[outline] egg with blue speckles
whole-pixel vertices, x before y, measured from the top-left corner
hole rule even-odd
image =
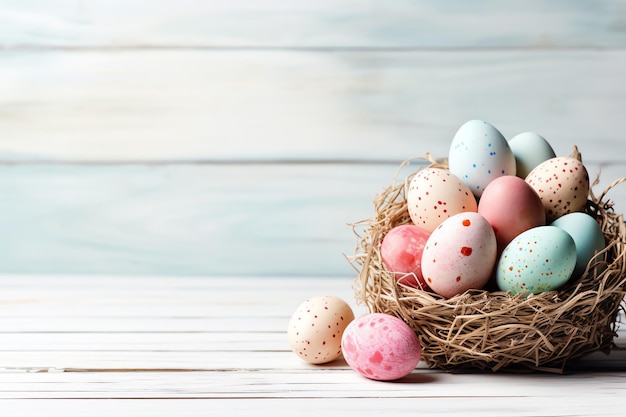
[[[554,150],[545,138],[533,132],[524,132],[515,136],[509,141],[509,145],[514,155],[516,162],[516,175],[521,178],[525,178],[534,168],[549,159],[556,157]]]
[[[600,225],[594,218],[586,213],[580,212],[567,214],[555,220],[552,225],[562,229],[571,235],[575,242],[577,254],[577,260],[573,276],[578,277],[584,272],[590,260],[599,252],[605,248],[605,238]]]
[[[575,242],[569,234],[560,228],[551,225],[535,227],[524,232],[515,238],[506,246],[499,259],[496,270],[496,281],[499,289],[513,294],[524,293],[538,294],[544,292],[558,289],[567,282],[574,270],[577,256]]]
[[[456,176],[468,186],[476,197],[480,197],[488,184],[494,179],[504,175],[516,175],[516,162],[512,151],[507,141],[497,128],[484,121],[478,120],[470,120],[461,126],[454,136],[450,147],[448,164],[450,172]]]

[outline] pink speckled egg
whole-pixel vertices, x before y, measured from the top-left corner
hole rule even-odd
[[[495,233],[498,245],[498,254],[519,234],[534,227],[545,225],[546,221],[546,214],[541,200],[532,187],[520,177],[507,175],[495,179],[485,188],[478,205],[478,213],[485,217],[491,225]]]
[[[395,273],[396,280],[400,283],[407,286],[426,290],[427,286],[422,275],[421,266],[421,262],[423,250],[430,233],[423,229],[417,226],[408,224],[397,226],[393,228],[386,234],[381,243],[380,252],[383,263],[388,270]]]
[[[410,182],[407,192],[407,204],[410,217],[415,225],[431,232],[446,219],[460,212],[477,212],[477,202],[469,187],[448,170],[435,168],[424,168],[414,175]]]
[[[546,221],[551,222],[565,214],[581,211],[585,207],[590,186],[588,173],[582,162],[572,157],[556,157],[545,161],[533,169],[524,180],[538,193],[546,212]]]
[[[330,362],[338,358],[341,354],[341,340],[344,331],[348,325],[354,318],[353,311],[345,301],[335,296],[328,295],[312,297],[300,304],[291,317],[288,327],[288,342],[293,352],[308,363],[319,364]]]
[[[350,367],[367,378],[384,381],[395,380],[405,377],[417,366],[421,357],[421,346],[415,332],[403,321],[395,316],[379,313],[371,313],[362,316],[350,323],[343,334],[342,341],[343,356]]]
[[[430,288],[439,295],[449,298],[462,293],[470,289],[481,289],[486,285],[490,278],[497,259],[497,243],[494,231],[488,221],[481,214],[468,212],[455,215],[444,221],[430,236],[424,249],[422,260],[422,272],[425,279]]]

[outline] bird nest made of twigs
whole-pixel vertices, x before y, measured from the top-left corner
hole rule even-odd
[[[348,259],[358,272],[355,288],[357,301],[364,303],[370,312],[385,313],[401,318],[417,333],[422,346],[422,359],[428,366],[442,369],[455,370],[466,367],[491,370],[526,371],[538,370],[561,372],[569,362],[595,351],[608,351],[612,347],[626,291],[626,228],[623,215],[615,212],[612,202],[607,199],[607,192],[626,178],[614,181],[598,197],[590,190],[585,210],[599,222],[607,244],[605,249],[591,260],[581,276],[570,279],[567,285],[559,289],[529,296],[522,294],[512,295],[505,291],[473,290],[448,298],[426,291],[403,285],[393,272],[388,271],[381,259],[380,246],[383,238],[388,231],[397,226],[411,223],[406,200],[406,192],[409,182],[419,170],[408,175],[401,183],[394,182],[374,198],[375,213],[374,217],[352,224],[357,240],[355,254]],[[444,162],[431,160],[430,167],[446,167]]]

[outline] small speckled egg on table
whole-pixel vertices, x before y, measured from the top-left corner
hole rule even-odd
[[[341,340],[344,330],[354,318],[354,314],[350,306],[344,300],[335,296],[327,295],[311,297],[298,306],[292,315],[288,327],[288,342],[293,352],[308,363],[315,364],[321,364],[330,362],[338,358],[341,354]]]
[[[360,374],[370,379],[385,381],[397,380],[410,374],[417,365],[421,357],[421,346],[416,334],[406,323],[397,317],[381,313],[368,313],[356,319],[347,326],[342,338],[342,346],[344,358],[350,367]]]

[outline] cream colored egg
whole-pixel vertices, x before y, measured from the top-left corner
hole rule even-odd
[[[546,220],[550,222],[566,214],[581,211],[586,205],[590,186],[588,173],[582,162],[575,158],[569,157],[556,157],[545,161],[533,169],[524,180],[538,193],[546,212]]]
[[[308,363],[315,364],[328,363],[338,358],[341,354],[341,341],[345,328],[355,318],[352,309],[344,300],[335,296],[328,295],[311,297],[298,306],[291,317],[288,327],[288,342],[293,352]]]
[[[410,181],[407,192],[407,202],[409,214],[413,223],[429,232],[431,232],[445,220],[452,216],[462,212],[477,212],[477,201],[468,186],[448,170],[436,168],[425,168],[417,173]]]

